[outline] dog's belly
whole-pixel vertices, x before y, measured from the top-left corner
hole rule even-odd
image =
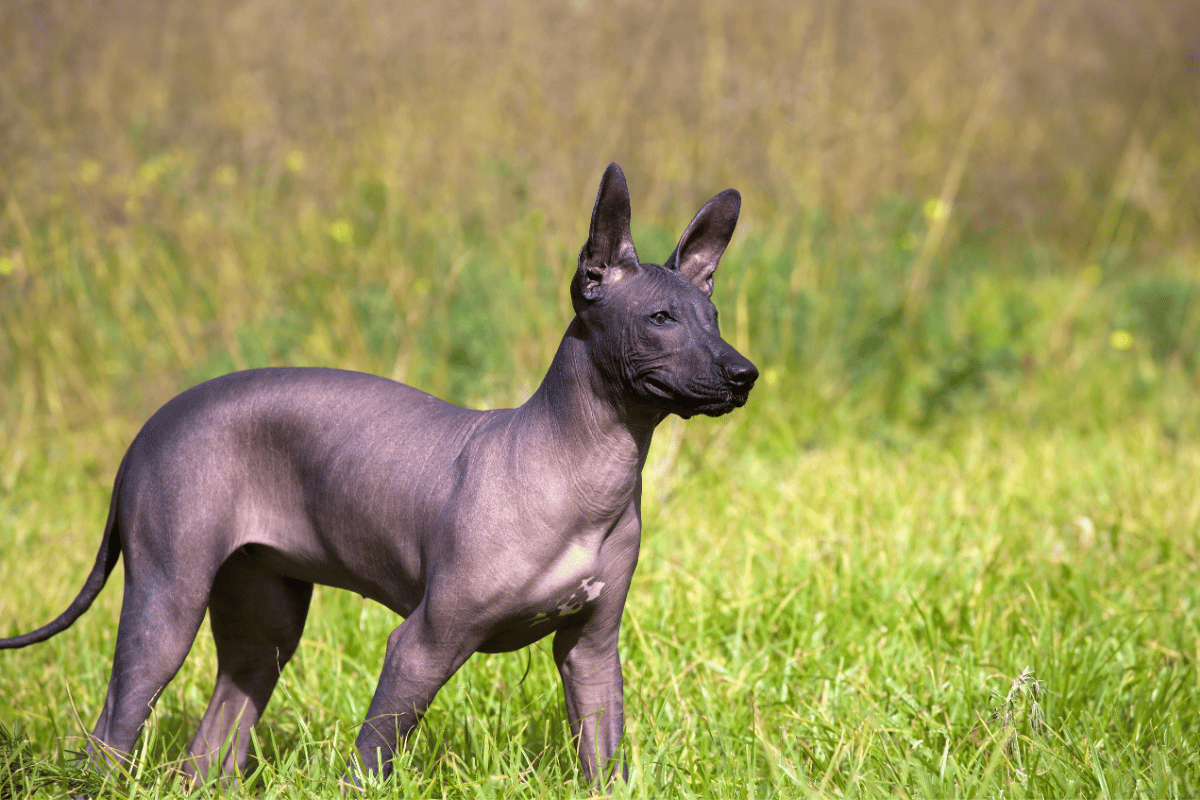
[[[247,544],[242,549],[265,568],[282,575],[298,580],[348,590],[380,603],[403,617],[407,617],[419,604],[426,588],[419,581],[400,574],[400,570],[392,571],[394,578],[385,584],[365,578],[362,574],[342,564],[298,558],[293,555],[270,546],[261,544]]]
[[[605,587],[605,582],[598,577],[590,576],[552,592],[549,596],[528,604],[518,604],[511,610],[493,621],[490,633],[478,649],[486,653],[510,652],[527,646],[563,628],[580,625],[585,621]],[[298,580],[348,590],[378,602],[403,617],[407,617],[421,602],[426,588],[417,581],[400,578],[384,586],[363,579],[361,575],[341,565],[309,561],[264,544],[247,544],[240,549],[265,569]]]

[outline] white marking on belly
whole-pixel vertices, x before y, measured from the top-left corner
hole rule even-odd
[[[586,601],[591,602],[598,598],[605,584],[596,577],[581,581],[581,589],[586,592]]]
[[[562,604],[557,607],[558,612],[558,616],[563,617],[576,613],[582,609],[583,605],[583,601],[579,601],[577,602],[572,599]]]
[[[583,609],[584,605],[597,599],[600,595],[605,583],[594,576],[580,580],[580,586],[565,600],[556,606],[557,617],[564,617],[577,613]],[[530,621],[529,625],[535,625],[552,618],[545,612],[539,612]]]

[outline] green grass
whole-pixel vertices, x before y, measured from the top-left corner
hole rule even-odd
[[[753,414],[741,421],[669,422],[651,464],[644,551],[622,629],[633,796],[775,796],[826,795],[1188,797],[1200,791],[1194,702],[1197,686],[1197,551],[1196,448],[1171,448],[1146,424],[1105,435],[1064,433],[1030,436],[1024,431],[974,423],[951,441],[919,441],[901,451],[878,443],[849,442],[783,459],[735,443],[755,430]],[[393,781],[380,795],[560,796],[562,780],[584,795],[565,734],[560,688],[546,643],[518,654],[474,657],[440,694]],[[306,638],[257,733],[261,761],[246,790],[265,797],[331,794],[369,698],[394,616],[347,593],[323,590],[316,597]],[[102,701],[120,596],[114,586],[79,624],[47,645],[5,655],[0,718],[31,737],[30,771],[57,774]],[[95,536],[62,537],[73,549],[57,556],[53,531],[99,526],[103,491],[92,489],[90,509],[71,502],[23,511],[6,531],[37,531],[50,540],[13,547],[4,563],[5,619],[37,621],[62,605],[88,561]],[[207,699],[213,667],[212,645],[203,637],[158,706],[132,781],[119,784],[134,797],[168,796],[177,790],[161,767],[180,758]],[[1003,749],[1010,733],[988,719],[1026,666],[1046,685],[1044,728],[1037,732],[1017,714],[1017,757]],[[38,491],[53,499],[71,492],[62,479]],[[693,428],[672,459],[666,446],[683,428]]]
[[[763,370],[747,407],[724,419],[670,420],[659,430],[645,475],[643,552],[621,629],[632,783],[616,792],[633,796],[1191,797],[1200,795],[1200,690],[1200,242],[1195,189],[1199,163],[1190,4],[957,2],[612,4],[449,3],[403,16],[376,2],[0,4],[0,539],[0,636],[32,629],[62,611],[93,561],[117,463],[143,421],[181,389],[228,371],[271,364],[330,365],[392,376],[472,408],[516,405],[536,387],[570,318],[567,286],[603,166],[616,159],[629,175],[638,252],[661,261],[700,202],[730,184],[743,191],[744,214],[716,281],[724,335]],[[121,597],[120,567],[91,612],[48,644],[0,654],[0,798],[93,793],[143,798],[179,796],[175,772],[207,701],[216,664],[206,631],[158,705],[128,776],[97,776],[74,763],[104,699]],[[516,654],[474,657],[440,694],[380,796],[586,796],[567,735],[561,691],[546,642]],[[353,595],[318,589],[305,638],[255,735],[256,762],[240,792],[259,797],[334,797],[397,618]]]
[[[646,473],[644,549],[623,626],[629,753],[634,796],[1191,796],[1200,791],[1194,706],[1200,647],[1195,359],[1196,285],[1171,258],[1127,272],[1047,270],[999,250],[956,249],[938,261],[914,314],[901,306],[915,256],[904,237],[923,233],[921,214],[883,212],[860,225],[809,230],[800,241],[747,236],[727,256],[717,289],[726,335],[758,361],[764,376],[748,407],[724,419],[670,420],[660,429]],[[95,552],[115,463],[141,420],[179,388],[229,369],[271,363],[327,363],[400,375],[470,405],[517,403],[537,379],[561,333],[571,247],[547,244],[543,220],[534,214],[478,242],[413,228],[380,244],[339,244],[325,230],[256,228],[235,246],[284,250],[300,262],[277,273],[188,272],[168,232],[141,230],[136,256],[102,244],[90,262],[73,221],[46,219],[35,243],[77,268],[28,272],[24,297],[35,309],[7,308],[8,347],[29,348],[8,371],[10,427],[0,508],[0,613],[6,634],[30,628],[54,616],[75,592]],[[540,796],[582,793],[547,643],[513,655],[474,657],[438,697],[393,780],[370,792],[398,796]],[[304,642],[256,733],[257,762],[244,791],[266,798],[333,794],[397,618],[353,595],[318,591]],[[70,765],[103,700],[120,599],[120,570],[91,612],[56,640],[2,657],[0,712],[19,796],[35,785],[54,795],[82,776]],[[178,793],[173,772],[203,711],[214,670],[212,646],[203,631],[186,666],[162,697],[129,778],[104,789],[140,798]],[[1045,686],[1043,727],[1034,730],[1023,694],[1005,726],[1004,697],[1026,668]],[[676,231],[650,226],[637,232],[645,258],[663,258]],[[251,295],[231,294],[226,281],[243,282]]]

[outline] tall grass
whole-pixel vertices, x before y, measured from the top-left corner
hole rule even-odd
[[[195,165],[180,188],[208,193],[229,177],[277,176],[294,150],[307,156],[306,195],[321,208],[346,195],[352,184],[375,175],[415,202],[466,223],[473,213],[495,225],[529,201],[564,226],[575,222],[563,199],[589,195],[597,166],[615,159],[644,181],[644,201],[656,216],[691,204],[715,184],[754,186],[746,199],[757,220],[794,219],[797,208],[861,215],[892,194],[954,201],[953,228],[1026,238],[1031,231],[1078,248],[1102,249],[1145,239],[1190,241],[1196,230],[1200,148],[1197,141],[1195,9],[1191,4],[1101,0],[970,2],[673,3],[570,3],[565,6],[460,0],[412,9],[374,0],[296,4],[221,0],[166,4],[135,0],[114,3],[51,1],[8,3],[0,12],[2,153],[10,186],[23,205],[86,192],[87,208],[112,223],[137,187],[127,180],[155,158],[181,149]],[[498,195],[496,183],[508,176],[516,195]]]
[[[91,562],[119,457],[148,414],[184,387],[227,371],[270,364],[327,364],[392,376],[472,407],[519,404],[538,383],[571,314],[566,289],[603,165],[617,159],[630,177],[638,252],[660,262],[699,203],[729,184],[744,192],[743,218],[717,279],[724,334],[763,370],[748,407],[725,419],[665,422],[646,468],[645,546],[623,631],[634,795],[1196,795],[1197,604],[1200,319],[1194,6],[1116,2],[570,3],[560,8],[512,3],[148,3],[4,3],[0,25],[0,635],[29,629],[60,611]],[[476,657],[440,696],[385,795],[581,794],[549,651],[541,644],[520,655]],[[342,593],[319,590],[305,640],[257,734],[258,765],[243,788],[260,796],[328,796],[366,708],[393,616]],[[49,644],[0,657],[0,792],[62,794],[70,781],[97,782],[70,764],[103,699],[120,600],[119,575],[86,618]],[[154,798],[178,793],[171,771],[203,710],[215,664],[206,635],[162,699],[133,772],[102,790]]]
[[[747,204],[740,235],[759,246],[773,268],[749,270],[748,291],[786,278],[787,300],[767,325],[760,309],[744,308],[791,355],[814,346],[813,328],[800,328],[826,301],[858,304],[831,316],[876,331],[828,331],[834,337],[856,334],[865,353],[892,335],[886,303],[900,303],[905,330],[947,313],[937,282],[969,281],[980,252],[1004,256],[1010,292],[1066,303],[1047,342],[1061,361],[1099,281],[1128,279],[1150,258],[1173,279],[1194,273],[1200,169],[1190,5],[1111,2],[1021,3],[597,4],[452,3],[406,11],[390,3],[116,3],[9,3],[0,12],[0,189],[5,202],[0,224],[3,408],[73,426],[144,408],[201,373],[283,358],[340,362],[418,379],[464,400],[482,376],[516,375],[520,387],[534,381],[566,313],[556,276],[577,245],[598,170],[617,159],[632,176],[640,220],[680,220],[720,186],[740,186]],[[503,364],[481,338],[454,333],[461,310],[424,294],[444,291],[538,297],[537,340]],[[1192,325],[1185,287],[1163,285],[1176,333]],[[253,320],[272,328],[271,353],[239,331]],[[453,388],[446,358],[483,367]],[[130,367],[141,379],[111,395],[102,388]],[[23,320],[63,319],[66,330],[53,334]],[[1057,282],[1049,294],[1026,292],[1022,281],[1044,281]],[[968,352],[960,365],[937,365],[952,378],[976,362]],[[1011,307],[1009,324],[1021,327],[1031,314]],[[422,360],[413,344],[436,345],[436,357]],[[360,326],[363,337],[328,338]]]

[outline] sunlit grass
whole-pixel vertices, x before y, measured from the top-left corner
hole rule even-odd
[[[1164,448],[1152,426],[1135,425],[1108,435],[1060,433],[1037,436],[980,422],[947,441],[922,440],[900,451],[886,444],[847,443],[780,459],[740,443],[761,424],[749,413],[742,422],[702,422],[673,455],[661,440],[651,465],[644,548],[623,631],[633,794],[641,796],[958,795],[1188,796],[1200,788],[1194,761],[1197,725],[1185,710],[1196,690],[1197,533],[1200,525],[1193,475],[1200,459],[1195,447]],[[440,695],[384,796],[431,796],[494,792],[529,796],[583,793],[566,735],[557,677],[545,643],[519,654],[475,657]],[[257,734],[261,763],[249,786],[264,796],[317,796],[334,788],[369,697],[394,616],[354,595],[318,591],[304,643]],[[34,741],[32,761],[54,771],[59,747],[76,748],[102,701],[119,597],[113,587],[82,622],[46,646],[5,655],[3,718],[19,722]],[[213,668],[212,647],[203,634],[187,664],[161,700],[145,747],[152,764],[179,760],[207,699]],[[74,585],[55,579],[9,595],[4,618],[37,619],[58,609]],[[1043,726],[1031,727],[1028,706],[1015,708],[1009,729],[991,719],[1025,668],[1045,685]],[[77,536],[71,551],[55,559],[44,543],[3,564],[8,587],[33,564],[69,560],[81,575],[95,537]],[[123,785],[137,796],[162,796],[176,790],[159,767]],[[50,516],[44,513],[16,525],[20,530]]]

